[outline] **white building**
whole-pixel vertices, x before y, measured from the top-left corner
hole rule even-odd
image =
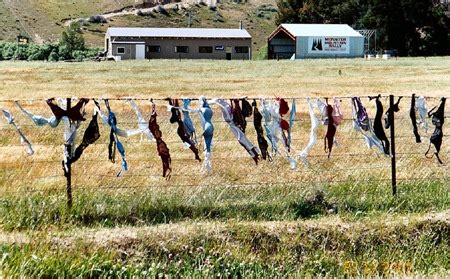
[[[364,36],[346,24],[282,24],[268,37],[268,59],[286,59],[293,58],[297,59],[308,58],[340,58],[363,57],[364,51]]]

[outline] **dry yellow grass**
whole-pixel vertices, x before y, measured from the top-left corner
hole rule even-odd
[[[114,97],[132,96],[149,98],[175,96],[196,96],[203,95],[211,97],[262,96],[306,96],[310,95],[331,96],[342,96],[384,94],[409,95],[414,92],[419,95],[434,96],[449,95],[450,81],[450,57],[437,57],[435,58],[402,58],[398,60],[382,61],[367,61],[363,59],[286,61],[192,61],[165,60],[93,63],[46,63],[6,62],[0,63],[0,98],[39,99],[57,96]],[[337,74],[340,69],[342,75]]]
[[[21,102],[28,110],[50,117],[51,112],[42,100],[53,96],[116,97],[133,96],[147,98],[176,97],[205,95],[209,97],[264,96],[271,97],[276,96],[297,97],[297,121],[293,128],[293,156],[308,144],[310,123],[304,96],[343,96],[385,94],[408,95],[413,92],[419,95],[436,96],[446,95],[450,86],[450,59],[446,58],[424,60],[418,58],[387,61],[342,60],[274,61],[180,61],[155,61],[111,63],[56,64],[46,63],[0,63],[1,76],[0,99],[42,99],[33,103],[25,101]],[[192,152],[185,148],[176,133],[176,125],[168,122],[169,113],[165,110],[166,101],[157,101],[159,112],[158,118],[164,138],[171,151],[174,175],[170,181],[165,181],[161,176],[161,163],[156,151],[156,144],[138,136],[124,140],[130,170],[121,178],[116,178],[115,174],[120,167],[120,163],[112,164],[107,159],[108,128],[101,124],[101,138],[96,144],[88,148],[80,161],[74,164],[74,185],[79,188],[104,187],[182,186],[245,185],[254,187],[263,181],[265,185],[287,184],[300,181],[310,184],[319,184],[346,180],[360,183],[375,178],[388,183],[390,176],[390,159],[372,150],[368,150],[361,136],[352,129],[350,99],[342,99],[346,121],[338,129],[337,135],[338,145],[333,151],[331,158],[327,159],[323,147],[323,138],[327,127],[321,126],[318,131],[318,141],[311,153],[311,166],[305,167],[299,159],[298,171],[291,171],[284,156],[278,155],[273,162],[261,162],[257,167],[229,131],[227,124],[222,121],[221,113],[216,107],[214,119],[216,130],[214,140],[213,162],[214,174],[208,177],[199,175],[201,164],[195,161]],[[2,107],[10,109],[36,149],[36,155],[27,158],[17,136],[8,124],[3,125],[0,152],[2,190],[63,188],[65,184],[60,162],[62,150],[62,126],[56,129],[34,127],[30,120],[25,118],[11,102],[1,102]],[[408,114],[410,98],[401,101],[401,111],[397,116],[397,130],[398,176],[400,180],[412,178],[432,178],[445,179],[448,168],[424,157],[432,129],[420,131],[423,137],[423,143],[415,144]],[[112,101],[112,108],[117,114],[119,127],[136,129],[136,118],[129,105],[123,101]],[[251,117],[247,134],[252,143],[257,144]],[[144,114],[148,115],[150,108],[149,101],[137,101]],[[445,137],[441,158],[447,163],[449,146]],[[375,103],[364,99],[370,114],[374,114]],[[201,131],[198,117],[192,114],[197,130]],[[87,123],[83,123],[78,138],[79,143]],[[438,103],[438,99],[431,98],[430,106]],[[93,106],[91,102],[86,110],[91,114]],[[388,105],[387,99],[382,99],[386,109]],[[448,124],[443,134],[449,134]],[[340,68],[342,75],[337,74]]]

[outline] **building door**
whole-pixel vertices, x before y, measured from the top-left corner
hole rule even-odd
[[[228,46],[226,48],[226,60],[231,60],[232,58],[232,47]]]
[[[145,59],[145,45],[141,44],[137,45],[136,46],[136,54],[135,59]]]

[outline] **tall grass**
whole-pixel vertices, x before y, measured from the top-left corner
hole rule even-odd
[[[24,244],[0,246],[2,256],[1,265],[4,276],[35,276],[50,277],[57,276],[108,277],[158,276],[189,277],[249,277],[253,278],[289,276],[385,276],[422,274],[444,276],[448,275],[448,236],[450,229],[448,222],[433,220],[424,220],[407,223],[398,222],[394,225],[388,225],[383,222],[364,222],[358,225],[346,225],[334,224],[319,225],[296,223],[246,224],[231,222],[225,225],[196,226],[192,225],[164,227],[158,230],[143,231],[133,237],[119,236],[103,241],[88,233],[82,233],[71,238],[55,235],[47,236],[43,233],[32,236],[41,240]]]
[[[301,184],[266,186],[238,187],[203,186],[186,188],[156,188],[149,190],[79,190],[74,192],[74,207],[68,211],[64,192],[27,194],[23,196],[14,195],[0,197],[0,226],[6,230],[42,229],[54,226],[65,228],[84,226],[101,226],[112,227],[120,225],[146,225],[184,221],[212,220],[281,221],[288,221],[337,214],[342,217],[353,219],[363,217],[397,213],[405,214],[445,210],[450,206],[448,195],[448,182],[432,181],[424,183],[401,184],[398,196],[392,197],[388,184],[370,183],[363,186],[347,183],[322,186],[322,192],[317,192],[316,186],[308,186]]]

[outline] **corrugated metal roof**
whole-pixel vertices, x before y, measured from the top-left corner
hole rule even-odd
[[[353,37],[364,37],[360,33],[356,31],[347,24],[282,24],[281,26],[294,36],[296,37],[303,36],[332,36]]]
[[[143,41],[113,41],[110,43],[115,44],[145,44],[145,42]]]
[[[126,36],[127,37],[167,37],[190,38],[251,38],[251,35],[244,29],[230,29],[208,28],[125,28],[111,27],[107,29],[107,34],[114,37]]]

